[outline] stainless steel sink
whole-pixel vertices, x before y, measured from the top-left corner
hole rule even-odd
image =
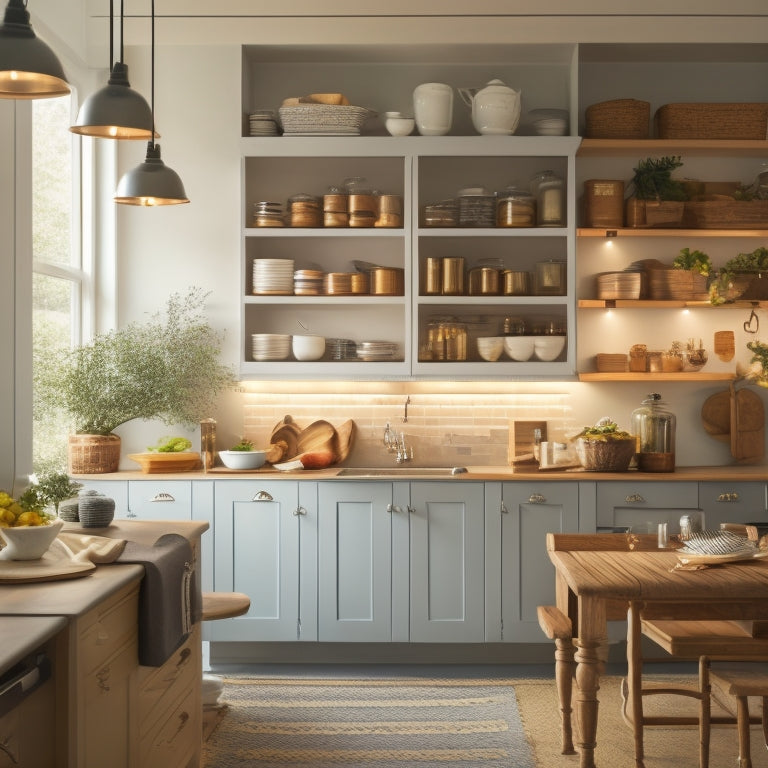
[[[462,467],[435,467],[425,468],[393,466],[384,468],[360,468],[352,467],[342,468],[339,472],[337,476],[357,477],[373,477],[392,476],[396,477],[405,476],[428,476],[449,477],[466,473],[466,469]]]

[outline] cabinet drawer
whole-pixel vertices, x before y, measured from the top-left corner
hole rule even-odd
[[[160,520],[190,520],[192,516],[192,481],[177,480],[141,481],[129,481],[127,515],[132,518]]]
[[[164,710],[174,702],[181,691],[190,687],[195,679],[199,679],[202,674],[200,655],[200,624],[196,624],[187,641],[160,667],[139,666],[136,681],[139,711],[140,732],[145,733],[162,717]]]
[[[764,483],[739,483],[705,482],[699,484],[699,504],[705,515],[705,523],[708,528],[717,528],[721,522],[733,522],[740,523],[765,521],[768,517],[766,513],[766,487]]]
[[[193,688],[189,687],[182,692],[165,716],[160,716],[151,731],[144,733],[140,739],[139,754],[141,768],[181,768],[187,765],[200,746],[202,737],[201,708],[195,697]]]
[[[698,482],[658,482],[624,481],[614,482],[598,483],[596,491],[597,505],[597,527],[623,526],[634,521],[655,520],[653,512],[658,510],[664,520],[670,519],[666,513],[675,510],[698,508]]]
[[[89,671],[101,664],[121,646],[137,634],[138,604],[138,584],[132,584],[122,590],[103,604],[84,616],[78,626],[79,636],[78,650],[80,662],[84,670]]]

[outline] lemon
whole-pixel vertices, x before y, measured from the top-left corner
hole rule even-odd
[[[24,511],[16,518],[16,525],[40,526],[44,524],[44,519],[38,512],[32,511]]]

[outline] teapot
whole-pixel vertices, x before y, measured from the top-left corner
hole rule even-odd
[[[471,88],[459,88],[458,92],[465,103],[471,108],[473,125],[480,134],[510,135],[514,133],[518,125],[521,112],[521,93],[505,85],[501,80],[493,79],[483,89]]]

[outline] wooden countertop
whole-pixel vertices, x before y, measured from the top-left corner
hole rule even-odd
[[[45,617],[27,616],[0,616],[0,633],[3,638],[0,648],[0,674],[5,672],[48,640],[53,637],[67,625],[67,619],[62,616]]]
[[[755,482],[768,481],[768,465],[729,465],[725,466],[701,466],[679,467],[672,473],[646,473],[633,470],[609,473],[587,471],[579,467],[561,470],[540,470],[528,468],[523,469],[506,466],[467,466],[468,472],[460,475],[450,475],[418,474],[417,467],[408,466],[401,469],[393,465],[391,474],[379,474],[388,467],[378,467],[376,476],[354,475],[340,475],[341,470],[350,468],[332,467],[321,470],[296,470],[281,472],[270,467],[251,471],[240,471],[217,467],[207,473],[200,471],[172,473],[147,474],[139,471],[122,471],[114,473],[75,476],[79,481],[114,480],[211,480],[248,479],[281,480],[286,479],[356,481],[384,480],[390,482],[394,480],[510,481],[539,482],[543,481],[636,482],[699,482],[703,481],[724,482]]]

